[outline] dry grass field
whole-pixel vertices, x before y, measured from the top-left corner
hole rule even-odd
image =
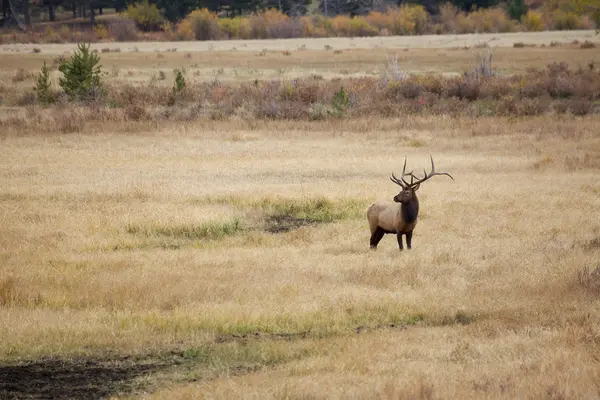
[[[376,76],[395,56],[404,72],[460,74],[473,67],[476,57],[487,52],[482,46],[492,47],[494,68],[501,74],[523,73],[530,68],[542,68],[553,62],[565,62],[574,68],[587,66],[590,61],[600,65],[600,37],[592,31],[543,32],[489,34],[381,37],[345,38],[182,42],[95,43],[90,46],[101,54],[108,81],[147,82],[152,81],[156,84],[172,84],[174,68],[185,69],[189,81],[196,82],[217,80],[238,82],[257,79],[297,78],[317,75],[327,78],[362,76]],[[59,55],[68,56],[77,46],[73,44],[37,44],[25,45],[0,45],[2,73],[9,80],[19,68],[31,73],[38,73],[43,61],[52,65]],[[581,44],[586,41],[597,44],[597,48],[581,49]],[[157,79],[161,71],[167,79]],[[515,43],[526,46],[514,48]]]
[[[600,394],[600,121],[597,113],[581,117],[565,114],[518,118],[425,116],[340,118],[321,121],[216,120],[127,122],[89,122],[82,133],[0,134],[0,397],[150,398],[155,399],[222,398],[553,398],[597,398]],[[376,200],[390,200],[399,190],[389,179],[390,172],[400,173],[405,155],[410,169],[428,168],[431,154],[437,169],[451,173],[455,180],[436,176],[419,188],[421,210],[411,250],[398,251],[395,237],[387,234],[376,251],[370,251],[366,208]],[[597,55],[596,51],[558,47],[546,48],[558,61],[573,60],[573,54]],[[109,53],[116,66],[120,57],[133,71],[147,53]],[[505,63],[521,50],[532,64],[546,64],[541,52],[509,48]],[[3,55],[0,66],[12,76],[15,72],[14,59]],[[271,67],[252,64],[263,58],[245,53],[251,69],[264,70]],[[46,55],[21,53],[22,62]],[[332,54],[322,50],[311,55],[316,60]]]

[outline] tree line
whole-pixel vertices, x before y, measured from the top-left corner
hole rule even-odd
[[[305,15],[311,7],[313,0],[143,0],[156,5],[168,20],[175,22],[185,17],[192,11],[199,8],[205,8],[224,16],[231,17],[248,14],[255,11],[274,8],[290,16],[298,16]],[[46,9],[50,21],[56,20],[56,10],[59,6],[72,13],[74,17],[89,17],[93,24],[96,15],[103,13],[103,9],[111,8],[119,12],[124,11],[127,6],[142,0],[2,0],[2,11],[5,19],[10,12],[12,2],[12,8],[23,14],[26,25],[31,23],[31,8],[36,7]],[[317,0],[315,6],[320,13],[327,16],[333,16],[342,14],[351,16],[367,14],[372,11],[382,11],[390,7],[405,4],[407,0]],[[475,8],[485,8],[500,4],[502,0],[411,0],[409,4],[419,4],[424,6],[428,13],[434,14],[438,12],[440,3],[451,3],[461,10],[469,11]],[[523,4],[523,0],[508,0],[509,3]]]

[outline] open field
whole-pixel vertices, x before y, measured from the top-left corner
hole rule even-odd
[[[552,32],[504,34],[408,36],[349,39],[345,38],[185,42],[97,43],[90,46],[99,51],[109,81],[148,82],[162,71],[167,79],[155,84],[172,84],[173,68],[185,69],[188,80],[198,82],[215,80],[234,81],[307,77],[315,74],[327,79],[336,77],[373,76],[379,74],[388,61],[397,56],[400,67],[406,72],[460,74],[473,68],[478,54],[485,54],[488,50],[477,47],[486,43],[492,48],[494,66],[500,74],[524,73],[528,68],[542,68],[553,62],[567,62],[572,68],[585,67],[591,62],[600,63],[600,38],[591,31]],[[18,68],[36,74],[45,60],[51,66],[58,55],[69,55],[77,46],[73,44],[38,44],[34,45],[0,45],[2,73],[12,76]],[[581,49],[579,44],[587,40],[598,44],[597,48]],[[514,43],[524,43],[526,48],[513,48]],[[40,53],[31,53],[35,47]],[[550,47],[552,42],[558,45]]]
[[[538,46],[547,45],[552,41],[569,43],[575,40],[582,41],[587,40],[600,41],[594,30],[573,30],[569,31],[559,31],[500,33],[456,34],[379,37],[333,38],[303,38],[281,39],[237,40],[198,41],[93,43],[92,48],[100,49],[106,47],[118,48],[123,52],[155,52],[175,48],[183,52],[228,51],[228,50],[258,52],[264,49],[275,51],[294,50],[303,46],[308,50],[321,50],[327,45],[337,49],[371,49],[384,48],[396,50],[407,48],[439,48],[472,47],[486,43],[490,46],[497,47],[512,47],[515,42],[522,42]],[[4,53],[17,52],[30,52],[35,48],[40,48],[44,53],[59,54],[73,50],[73,44],[5,44],[0,46],[0,52]]]
[[[600,207],[600,119],[590,118],[454,119],[441,117],[308,123],[258,123],[251,131],[241,122],[210,122],[148,127],[143,135],[112,134],[108,125],[102,135],[79,134],[4,138],[1,148],[0,322],[0,376],[11,376],[11,386],[0,380],[0,393],[16,394],[52,390],[91,395],[154,391],[157,398],[187,398],[200,396],[269,398],[394,397],[595,397],[599,391],[598,359],[600,221],[596,216]],[[398,252],[394,237],[386,236],[377,252],[369,251],[365,209],[376,199],[390,199],[398,190],[387,177],[399,169],[406,153],[410,169],[424,167],[431,152],[439,170],[451,172],[456,180],[435,177],[420,188],[421,214],[411,251]],[[39,366],[14,363],[41,359]],[[60,379],[44,378],[52,372]]]
[[[41,62],[57,56],[40,45],[41,53],[3,54],[0,58],[0,97],[11,106],[0,111],[0,397],[150,398],[161,399],[214,398],[595,398],[600,392],[600,120],[598,110],[597,48],[583,49],[565,40],[559,47],[494,48],[495,64],[507,74],[566,61],[572,70],[557,66],[530,75],[515,87],[509,78],[481,80],[473,99],[454,99],[443,85],[474,83],[470,80],[429,81],[428,104],[420,107],[420,97],[384,97],[357,84],[379,83],[377,76],[348,87],[365,108],[315,119],[295,112],[319,105],[330,107],[336,83],[327,79],[253,83],[255,79],[318,75],[330,78],[380,69],[393,49],[350,49],[337,54],[320,48],[293,51],[291,55],[234,51],[100,53],[112,85],[110,101],[74,104],[64,101],[46,107],[27,96]],[[387,234],[376,251],[370,251],[366,208],[376,200],[390,200],[399,190],[388,178],[392,171],[399,173],[406,154],[409,169],[429,168],[430,153],[438,170],[451,173],[455,180],[437,176],[419,188],[420,212],[411,250],[399,252],[395,237]],[[415,71],[460,72],[473,69],[476,50],[429,48],[398,52],[399,58],[414,56]],[[205,84],[190,85],[187,93],[169,98],[172,77],[133,89],[128,85],[176,67],[187,69],[186,77]],[[262,102],[281,101],[281,93],[289,95],[287,113],[265,114]],[[390,88],[410,89],[410,79]],[[577,103],[586,105],[584,116],[577,116]]]

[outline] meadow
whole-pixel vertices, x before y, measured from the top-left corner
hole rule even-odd
[[[238,112],[219,117],[161,118],[154,104],[141,118],[92,118],[91,113],[113,113],[98,106],[42,106],[32,101],[19,105],[44,59],[51,63],[53,45],[38,45],[40,52],[24,50],[0,58],[3,99],[0,124],[0,397],[19,398],[30,396],[176,399],[199,398],[594,398],[600,393],[600,262],[600,122],[594,100],[585,116],[551,111],[534,115],[407,112],[387,115],[362,113],[316,119],[263,117]],[[194,75],[193,69],[247,68],[250,72],[230,84],[276,77],[273,71],[293,67],[294,78],[321,74],[324,82],[344,77],[341,68],[377,76],[395,50],[342,47],[337,55],[319,45],[287,56],[273,50],[262,56],[252,51],[168,51],[155,53],[128,51],[100,53],[113,85],[143,85],[160,70],[186,67],[188,80],[198,85],[215,80],[209,73]],[[391,172],[399,173],[406,155],[409,169],[428,169],[431,154],[438,170],[451,173],[455,180],[435,176],[418,190],[421,209],[412,249],[399,252],[395,238],[387,234],[376,251],[370,251],[366,208],[376,200],[390,200],[400,189],[388,179]],[[597,61],[598,51],[573,44],[571,38],[560,45],[524,49],[510,45],[494,48],[495,62],[506,76],[564,61],[574,69]],[[478,49],[457,42],[458,49],[409,49],[415,71],[426,70],[444,51],[449,62],[430,72],[456,74],[472,69]],[[70,123],[70,112],[81,116],[73,130],[56,123],[59,114]],[[171,74],[157,85],[172,84]],[[247,42],[261,50],[267,43]],[[150,66],[147,57],[164,64]]]

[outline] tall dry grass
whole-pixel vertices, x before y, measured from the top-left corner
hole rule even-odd
[[[412,115],[439,115],[453,118],[462,117],[496,116],[517,117],[543,115],[566,115],[571,117],[597,113],[600,96],[600,73],[592,63],[588,69],[573,70],[565,63],[552,63],[542,70],[531,70],[522,75],[496,76],[493,69],[488,68],[486,76],[477,71],[457,77],[446,77],[435,75],[382,74],[380,78],[367,77],[327,80],[310,78],[246,83],[213,82],[189,84],[177,92],[166,86],[121,83],[108,85],[106,98],[86,104],[71,104],[65,96],[58,96],[58,104],[48,108],[40,106],[32,93],[7,92],[7,105],[28,106],[0,116],[0,125],[6,134],[82,132],[88,126],[97,122],[120,123],[243,119],[252,121],[267,120],[317,121],[378,116],[384,118]],[[26,71],[20,69],[12,79],[29,79]]]

